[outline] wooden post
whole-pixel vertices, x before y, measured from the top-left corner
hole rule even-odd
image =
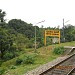
[[[60,30],[59,32],[59,45],[60,43]]]

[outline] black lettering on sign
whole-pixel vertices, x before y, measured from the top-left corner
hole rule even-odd
[[[59,33],[59,31],[54,31],[54,33]]]

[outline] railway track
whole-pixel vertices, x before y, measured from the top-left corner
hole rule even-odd
[[[75,75],[75,68],[74,68],[66,75]]]
[[[75,54],[72,54],[70,57],[59,63],[46,71],[40,74],[41,75],[75,75]]]

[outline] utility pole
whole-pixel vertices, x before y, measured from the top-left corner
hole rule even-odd
[[[36,25],[45,21],[44,19],[43,21],[41,21],[37,23],[36,22],[35,29],[35,52],[37,52],[36,47]]]
[[[63,42],[65,42],[65,38],[64,31],[64,18],[63,20]]]
[[[63,17],[63,42],[65,42],[65,36],[64,32],[65,30],[64,29],[65,25],[64,24],[70,21],[71,20],[66,20],[68,21],[64,22],[64,18]]]
[[[35,53],[36,51],[36,24],[35,26]]]

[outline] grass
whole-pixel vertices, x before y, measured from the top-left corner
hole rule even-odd
[[[73,42],[68,42],[59,44],[59,47],[60,46],[75,46],[75,41],[71,41]],[[56,44],[57,47],[58,45],[58,44]],[[54,45],[54,46],[55,46],[55,45]]]
[[[58,44],[49,45],[51,46],[42,47],[38,49],[37,50],[38,53],[34,53],[34,49],[25,49],[25,53],[21,54],[19,57],[20,58],[24,59],[23,58],[27,55],[30,55],[35,56],[36,54],[35,60],[36,58],[36,60],[34,64],[28,64],[30,65],[27,64],[15,65],[15,62],[18,57],[11,59],[12,60],[7,61],[3,63],[2,64],[0,68],[5,68],[6,70],[5,74],[2,75],[22,75],[28,71],[29,71],[39,66],[51,61],[55,59],[60,56],[62,55],[56,55],[52,53],[54,52],[52,52],[54,47],[63,46],[75,46],[75,41],[72,42],[70,42]],[[11,69],[12,64],[14,66],[16,67],[13,69]]]

